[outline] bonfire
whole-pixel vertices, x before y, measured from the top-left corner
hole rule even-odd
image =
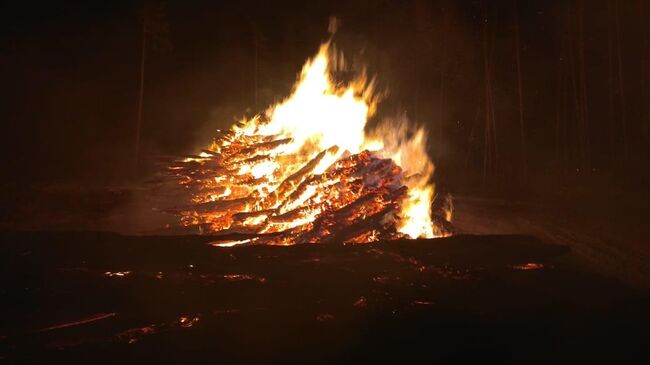
[[[261,115],[242,120],[228,130],[218,132],[210,146],[195,155],[176,160],[167,167],[168,174],[185,194],[185,201],[169,211],[179,216],[183,226],[196,227],[202,233],[217,235],[244,235],[244,239],[217,242],[218,247],[245,244],[285,245],[328,242],[360,243],[407,238],[430,238],[448,235],[447,223],[451,220],[451,210],[447,209],[439,216],[431,213],[435,192],[432,180],[434,166],[426,151],[426,129],[412,125],[403,119],[388,121],[368,130],[367,121],[373,114],[378,100],[373,89],[374,82],[363,74],[347,85],[333,82],[332,63],[341,68],[344,62],[332,49],[331,41],[322,44],[316,56],[306,62],[291,95],[283,101],[270,107]]]

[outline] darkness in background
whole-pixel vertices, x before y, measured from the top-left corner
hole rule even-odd
[[[142,160],[161,154],[191,153],[209,141],[216,128],[227,128],[235,118],[257,112],[288,95],[302,65],[327,36],[328,17],[336,15],[344,22],[335,39],[349,59],[361,59],[389,92],[377,117],[388,117],[403,113],[430,129],[430,150],[437,167],[436,180],[458,190],[484,186],[499,190],[563,186],[592,186],[595,182],[647,188],[649,159],[648,120],[648,11],[650,4],[643,0],[618,1],[519,1],[516,14],[513,1],[329,1],[298,2],[236,1],[167,1],[165,13],[169,27],[170,50],[147,49],[142,138]],[[119,184],[132,178],[141,39],[138,11],[144,4],[130,1],[3,4],[0,10],[0,80],[0,117],[2,121],[2,175],[5,183],[33,183],[78,182],[93,184]],[[485,114],[484,29],[489,55],[499,164],[483,177]],[[528,174],[525,180],[522,171],[514,29],[515,14],[519,17]],[[581,96],[579,22],[582,10],[587,121],[585,153],[580,154],[578,125]],[[615,28],[615,2],[618,8],[619,37]],[[255,71],[258,75],[257,102],[255,106]],[[259,63],[255,69],[256,43]]]

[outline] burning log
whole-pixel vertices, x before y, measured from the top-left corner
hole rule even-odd
[[[293,140],[290,138],[286,138],[278,140],[267,141],[254,144],[251,146],[243,149],[237,153],[238,154],[232,157],[236,160],[238,156],[258,156],[259,153],[270,152],[280,146],[290,143]]]

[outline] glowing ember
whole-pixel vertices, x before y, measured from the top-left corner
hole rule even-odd
[[[434,224],[430,213],[435,190],[431,182],[434,166],[426,152],[426,130],[414,128],[405,121],[386,122],[367,132],[365,123],[376,107],[372,83],[361,77],[348,85],[340,86],[332,82],[330,64],[330,42],[322,45],[317,55],[306,63],[291,96],[268,109],[265,114],[240,122],[227,131],[220,131],[209,148],[198,155],[175,161],[168,170],[191,195],[186,206],[174,210],[185,226],[197,226],[203,233],[220,234],[251,234],[252,238],[212,243],[219,248],[247,244],[265,244],[284,245],[330,241],[366,243],[384,239],[435,237],[449,234],[441,225]],[[451,211],[443,218],[451,220]]]
[[[516,265],[512,266],[513,269],[518,270],[538,270],[544,268],[544,265],[540,263],[526,263],[524,264]]]
[[[131,271],[122,271],[112,272],[108,271],[104,273],[105,276],[110,277],[122,278],[127,276],[131,274]]]

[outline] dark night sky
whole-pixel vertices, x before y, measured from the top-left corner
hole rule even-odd
[[[482,170],[485,114],[483,27],[485,18],[500,162],[492,177],[497,181],[517,181],[521,177],[517,80],[515,57],[513,1],[315,1],[311,2],[223,1],[167,1],[165,11],[169,32],[161,36],[173,47],[168,49],[157,44],[147,50],[143,136],[143,159],[157,154],[188,153],[210,139],[213,129],[229,127],[234,118],[260,109],[287,95],[301,66],[327,36],[328,17],[336,14],[344,23],[335,39],[348,57],[362,59],[390,93],[380,110],[380,117],[405,112],[413,120],[428,126],[431,133],[431,148],[441,180],[479,182]],[[0,38],[1,101],[3,170],[4,182],[37,181],[88,181],[105,184],[118,183],[131,177],[134,142],[141,40],[138,13],[145,3],[126,1],[66,2],[3,5]],[[615,33],[615,13],[606,1],[539,1],[520,1],[518,15],[520,21],[523,93],[530,176],[558,181],[612,178],[647,182],[648,148],[647,72],[642,60],[648,59],[648,29],[642,29],[650,4],[634,0],[618,2],[619,33]],[[587,101],[588,144],[586,161],[576,151],[576,94],[581,77],[577,18],[582,3],[584,24],[584,73]],[[254,75],[255,33],[259,37],[258,106],[254,99]]]

